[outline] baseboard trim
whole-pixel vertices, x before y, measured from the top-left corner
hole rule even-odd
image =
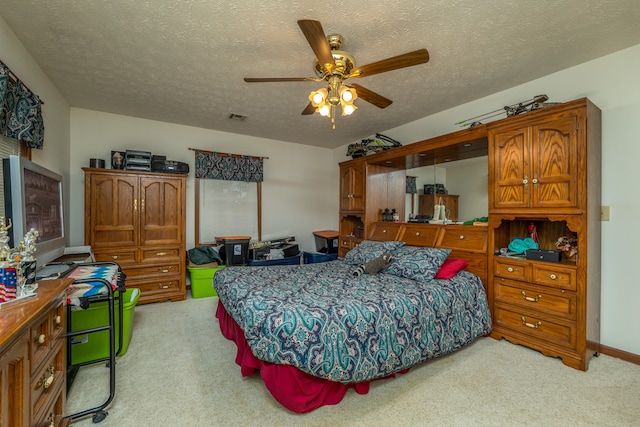
[[[640,355],[635,354],[600,344],[599,349],[599,353],[624,360],[628,362],[640,365]]]

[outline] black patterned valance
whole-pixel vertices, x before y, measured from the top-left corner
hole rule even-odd
[[[413,194],[417,193],[416,178],[415,176],[406,176],[406,193],[409,194]]]
[[[195,177],[197,178],[253,182],[263,182],[263,158],[259,157],[232,155],[224,153],[208,152],[199,150],[195,150]]]
[[[32,92],[18,79],[13,75],[8,67],[0,61],[0,134],[17,140],[24,141],[28,147],[33,148],[42,149],[44,137],[44,125],[41,108],[41,102],[38,96]]]

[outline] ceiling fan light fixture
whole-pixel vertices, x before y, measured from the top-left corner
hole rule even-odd
[[[322,106],[325,102],[328,94],[327,89],[323,88],[313,91],[309,96],[309,100],[313,106],[317,108]]]
[[[343,84],[340,89],[340,97],[341,101],[346,103],[353,102],[357,97],[357,93],[355,89],[347,86]]]
[[[327,117],[331,117],[330,113],[330,109],[329,105],[325,103],[326,104],[324,104],[318,108],[318,113],[319,113],[323,116]]]
[[[342,110],[342,114],[343,116],[347,115],[351,115],[357,108],[358,107],[351,103],[343,105]]]

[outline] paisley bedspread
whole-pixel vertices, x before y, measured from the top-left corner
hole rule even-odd
[[[316,377],[347,384],[382,378],[407,369],[423,361],[449,353],[491,331],[491,321],[485,292],[479,277],[463,270],[452,279],[420,282],[387,274],[353,276],[354,266],[340,260],[330,262],[291,266],[247,267],[230,267],[216,271],[214,286],[224,307],[243,330],[245,337],[255,356],[262,361],[293,366]]]

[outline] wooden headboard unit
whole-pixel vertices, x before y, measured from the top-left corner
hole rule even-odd
[[[463,259],[470,263],[466,269],[480,277],[487,290],[487,226],[448,225],[436,224],[407,223],[377,222],[373,223],[367,238],[376,241],[393,240],[403,241],[407,245],[452,249],[450,257]]]

